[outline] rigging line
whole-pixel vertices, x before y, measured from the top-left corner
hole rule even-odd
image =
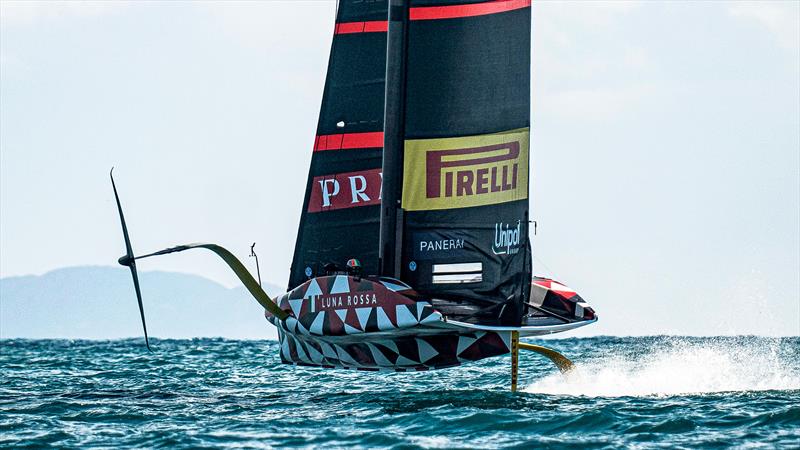
[[[531,254],[534,262],[540,264],[550,273],[553,278],[558,278],[560,281],[562,278],[540,258],[536,256],[537,253],[531,244]],[[528,237],[529,241],[533,244],[534,240],[537,235],[535,232],[532,236],[530,228],[528,226]],[[563,280],[565,283],[569,283],[565,280]],[[536,222],[535,220],[530,222]]]
[[[250,257],[254,257],[255,259],[257,271],[258,279],[259,286],[263,285],[262,284],[260,273],[260,270],[259,263],[257,255],[254,250],[256,244],[255,242],[251,245],[250,249],[251,253],[250,252]]]
[[[532,236],[530,228],[528,226],[528,236],[529,240],[532,244],[531,247],[531,251],[532,257],[535,263],[541,264],[550,274],[552,278],[557,279],[565,283],[570,284],[567,280],[561,278],[556,272],[556,271],[549,267],[542,259],[537,256],[537,252],[534,251],[533,245],[534,239],[537,236],[535,232]],[[534,220],[530,222],[538,222]]]
[[[570,283],[567,280],[563,279],[551,268],[540,258],[535,255],[535,252],[532,252],[534,261],[542,265],[550,274],[553,279],[558,279],[559,282],[562,282],[568,284]]]

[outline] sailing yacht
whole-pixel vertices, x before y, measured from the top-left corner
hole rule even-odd
[[[596,313],[575,291],[552,279],[533,276],[532,251],[529,237],[531,12],[531,0],[339,0],[322,102],[286,294],[270,299],[231,253],[213,244],[189,244],[137,257],[132,252],[120,206],[127,253],[119,262],[131,268],[141,307],[135,260],[200,247],[215,251],[230,265],[264,309],[266,318],[278,328],[281,360],[286,363],[316,367],[407,371],[438,369],[511,353],[515,381],[518,348],[528,348],[549,357],[564,370],[570,362],[553,350],[519,342],[520,337],[562,333],[597,321]]]

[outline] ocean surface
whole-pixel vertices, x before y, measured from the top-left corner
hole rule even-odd
[[[550,362],[532,353],[521,352],[520,393],[509,393],[509,357],[491,359],[453,369],[411,373],[384,373],[306,368],[280,365],[277,342],[269,341],[236,341],[220,339],[153,340],[154,353],[147,352],[141,339],[106,341],[0,340],[0,446],[18,448],[52,446],[61,448],[120,447],[219,448],[223,447],[426,448],[663,448],[800,448],[800,338],[600,337],[529,342],[551,346],[573,359],[578,368],[567,376],[560,375]]]

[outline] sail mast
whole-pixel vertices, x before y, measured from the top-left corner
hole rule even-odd
[[[399,278],[401,271],[403,212],[400,206],[401,195],[405,122],[406,69],[407,40],[409,0],[390,0],[387,45],[385,102],[382,194],[380,224],[380,242],[379,253],[380,275]]]

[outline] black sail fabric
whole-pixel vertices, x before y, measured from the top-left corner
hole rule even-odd
[[[531,258],[528,237],[529,207],[530,53],[531,8],[529,0],[470,2],[411,0],[408,27],[402,206],[404,214],[402,278],[423,295],[434,299],[436,307],[455,320],[492,325],[519,326],[531,279]]]
[[[341,267],[352,257],[360,260],[366,273],[377,273],[380,202],[382,169],[383,126],[388,6],[386,0],[341,0],[339,4],[320,114],[288,287],[293,288],[312,277],[324,274],[324,266],[332,263]]]

